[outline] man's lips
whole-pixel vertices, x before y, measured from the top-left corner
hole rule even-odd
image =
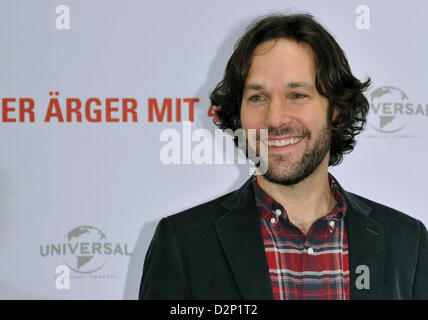
[[[289,136],[285,137],[271,137],[267,139],[269,140],[263,140],[263,143],[269,147],[276,148],[294,145],[300,142],[305,137],[299,136]]]

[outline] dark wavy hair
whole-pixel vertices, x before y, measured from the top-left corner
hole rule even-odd
[[[223,130],[230,129],[235,130],[242,127],[240,119],[240,111],[244,86],[251,63],[252,53],[257,46],[266,41],[283,38],[310,45],[314,53],[316,70],[316,87],[319,93],[328,99],[329,103],[328,117],[332,133],[329,166],[335,166],[342,162],[344,154],[352,151],[356,143],[355,137],[364,129],[369,108],[369,104],[363,93],[370,86],[370,77],[363,83],[353,76],[344,53],[333,37],[309,14],[275,14],[262,17],[254,22],[247,28],[247,32],[235,44],[234,51],[227,64],[223,79],[216,87],[210,95],[211,104],[217,106],[216,113],[218,120],[215,124]],[[333,111],[337,107],[339,114],[333,122],[332,118]]]

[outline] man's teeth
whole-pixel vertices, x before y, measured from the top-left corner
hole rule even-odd
[[[284,146],[297,143],[303,139],[304,138],[300,137],[298,138],[289,139],[279,140],[268,140],[268,146]]]

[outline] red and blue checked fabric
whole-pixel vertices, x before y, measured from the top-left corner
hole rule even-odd
[[[348,247],[346,226],[344,218],[346,214],[347,206],[345,201],[331,175],[329,173],[329,180],[332,192],[337,202],[333,210],[313,223],[306,236],[287,218],[286,210],[260,187],[255,176],[253,176],[253,187],[260,216],[261,229],[274,297],[275,300],[348,300],[350,296]]]

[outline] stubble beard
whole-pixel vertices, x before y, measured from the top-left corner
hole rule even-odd
[[[264,161],[264,165],[268,167],[263,176],[270,182],[281,185],[288,186],[296,184],[302,181],[312,174],[319,166],[322,163],[330,149],[331,143],[331,132],[329,128],[323,127],[314,141],[309,131],[305,130],[301,130],[304,140],[308,140],[308,144],[305,149],[303,155],[295,162],[289,165],[285,164],[281,165],[281,163],[285,163],[289,161],[289,155],[269,155],[268,160],[266,165],[265,157],[261,156],[259,161]],[[256,149],[258,150],[261,142],[258,140]]]

